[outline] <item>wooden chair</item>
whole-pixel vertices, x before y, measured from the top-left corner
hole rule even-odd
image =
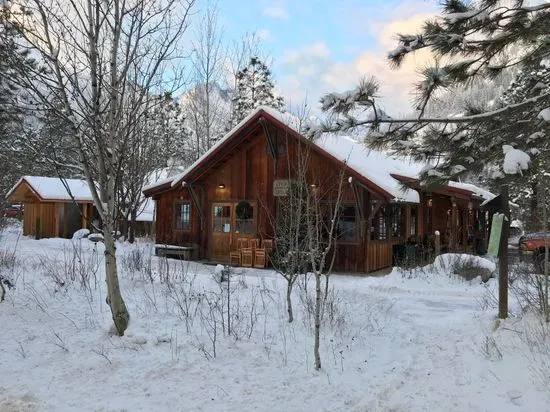
[[[269,253],[270,253],[273,247],[273,240],[263,240],[263,247],[255,249],[254,263],[254,267],[259,268],[264,268],[267,266]]]
[[[242,256],[242,266],[245,267],[253,267],[254,265],[255,253],[259,246],[260,240],[258,239],[249,239],[248,242],[248,246],[243,249]]]
[[[242,264],[242,254],[244,249],[247,245],[247,239],[245,238],[240,238],[238,239],[237,240],[237,250],[233,251],[230,251],[230,265],[233,265],[233,262],[236,262],[236,266],[238,266]]]

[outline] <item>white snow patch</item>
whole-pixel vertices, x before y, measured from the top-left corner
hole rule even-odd
[[[503,165],[503,169],[506,174],[521,174],[523,171],[528,169],[531,160],[529,155],[522,150],[516,149],[509,145],[503,145],[503,151],[505,155]]]
[[[548,108],[546,108],[539,112],[539,113],[537,117],[545,121],[546,122],[550,122],[550,107]]]
[[[78,230],[73,234],[72,239],[76,240],[85,238],[89,236],[90,232],[91,231],[85,228],[83,228]]]

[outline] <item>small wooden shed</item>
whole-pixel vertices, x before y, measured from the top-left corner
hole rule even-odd
[[[7,199],[14,203],[19,202],[24,204],[23,221],[23,235],[32,235],[38,238],[63,237],[70,238],[77,230],[88,227],[89,222],[93,216],[93,202],[87,181],[74,179],[66,179],[38,176],[23,176],[7,194]]]

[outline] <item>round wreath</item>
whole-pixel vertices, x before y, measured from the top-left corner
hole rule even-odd
[[[249,202],[245,201],[242,201],[237,204],[236,208],[236,212],[237,218],[244,220],[245,219],[251,219],[253,214],[253,210],[252,207]]]

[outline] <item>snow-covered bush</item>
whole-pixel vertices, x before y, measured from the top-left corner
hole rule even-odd
[[[457,275],[469,281],[481,277],[482,282],[487,282],[489,278],[491,278],[496,269],[496,264],[484,258],[477,256],[465,254],[456,254],[450,253],[437,256],[434,263],[434,268],[449,275]]]
[[[545,276],[538,271],[534,265],[526,262],[522,262],[519,264],[512,265],[510,269],[510,290],[515,297],[520,307],[523,312],[537,312],[544,315],[545,310],[548,306],[544,304],[548,299]]]
[[[97,275],[100,263],[98,254],[95,247],[91,254],[84,250],[80,241],[73,241],[71,247],[64,247],[61,257],[45,254],[38,256],[39,262],[43,272],[46,276],[53,280],[56,285],[56,291],[65,290],[73,283],[78,282],[83,289],[89,293],[90,300],[92,297],[92,289],[97,289],[98,285],[98,279]]]
[[[148,246],[143,247],[137,244],[136,247],[131,249],[123,254],[121,261],[123,271],[125,271],[132,279],[136,278],[153,282],[154,278],[153,273],[152,259],[153,255],[152,248]]]
[[[18,262],[17,255],[17,243],[13,250],[0,249],[0,302],[4,301],[6,291],[15,287],[16,279],[15,270],[17,266]],[[5,230],[5,227],[0,227],[0,240],[2,236],[2,232]]]
[[[90,232],[90,230],[84,228],[78,230],[73,234],[72,239],[75,240],[86,238],[89,236]]]

